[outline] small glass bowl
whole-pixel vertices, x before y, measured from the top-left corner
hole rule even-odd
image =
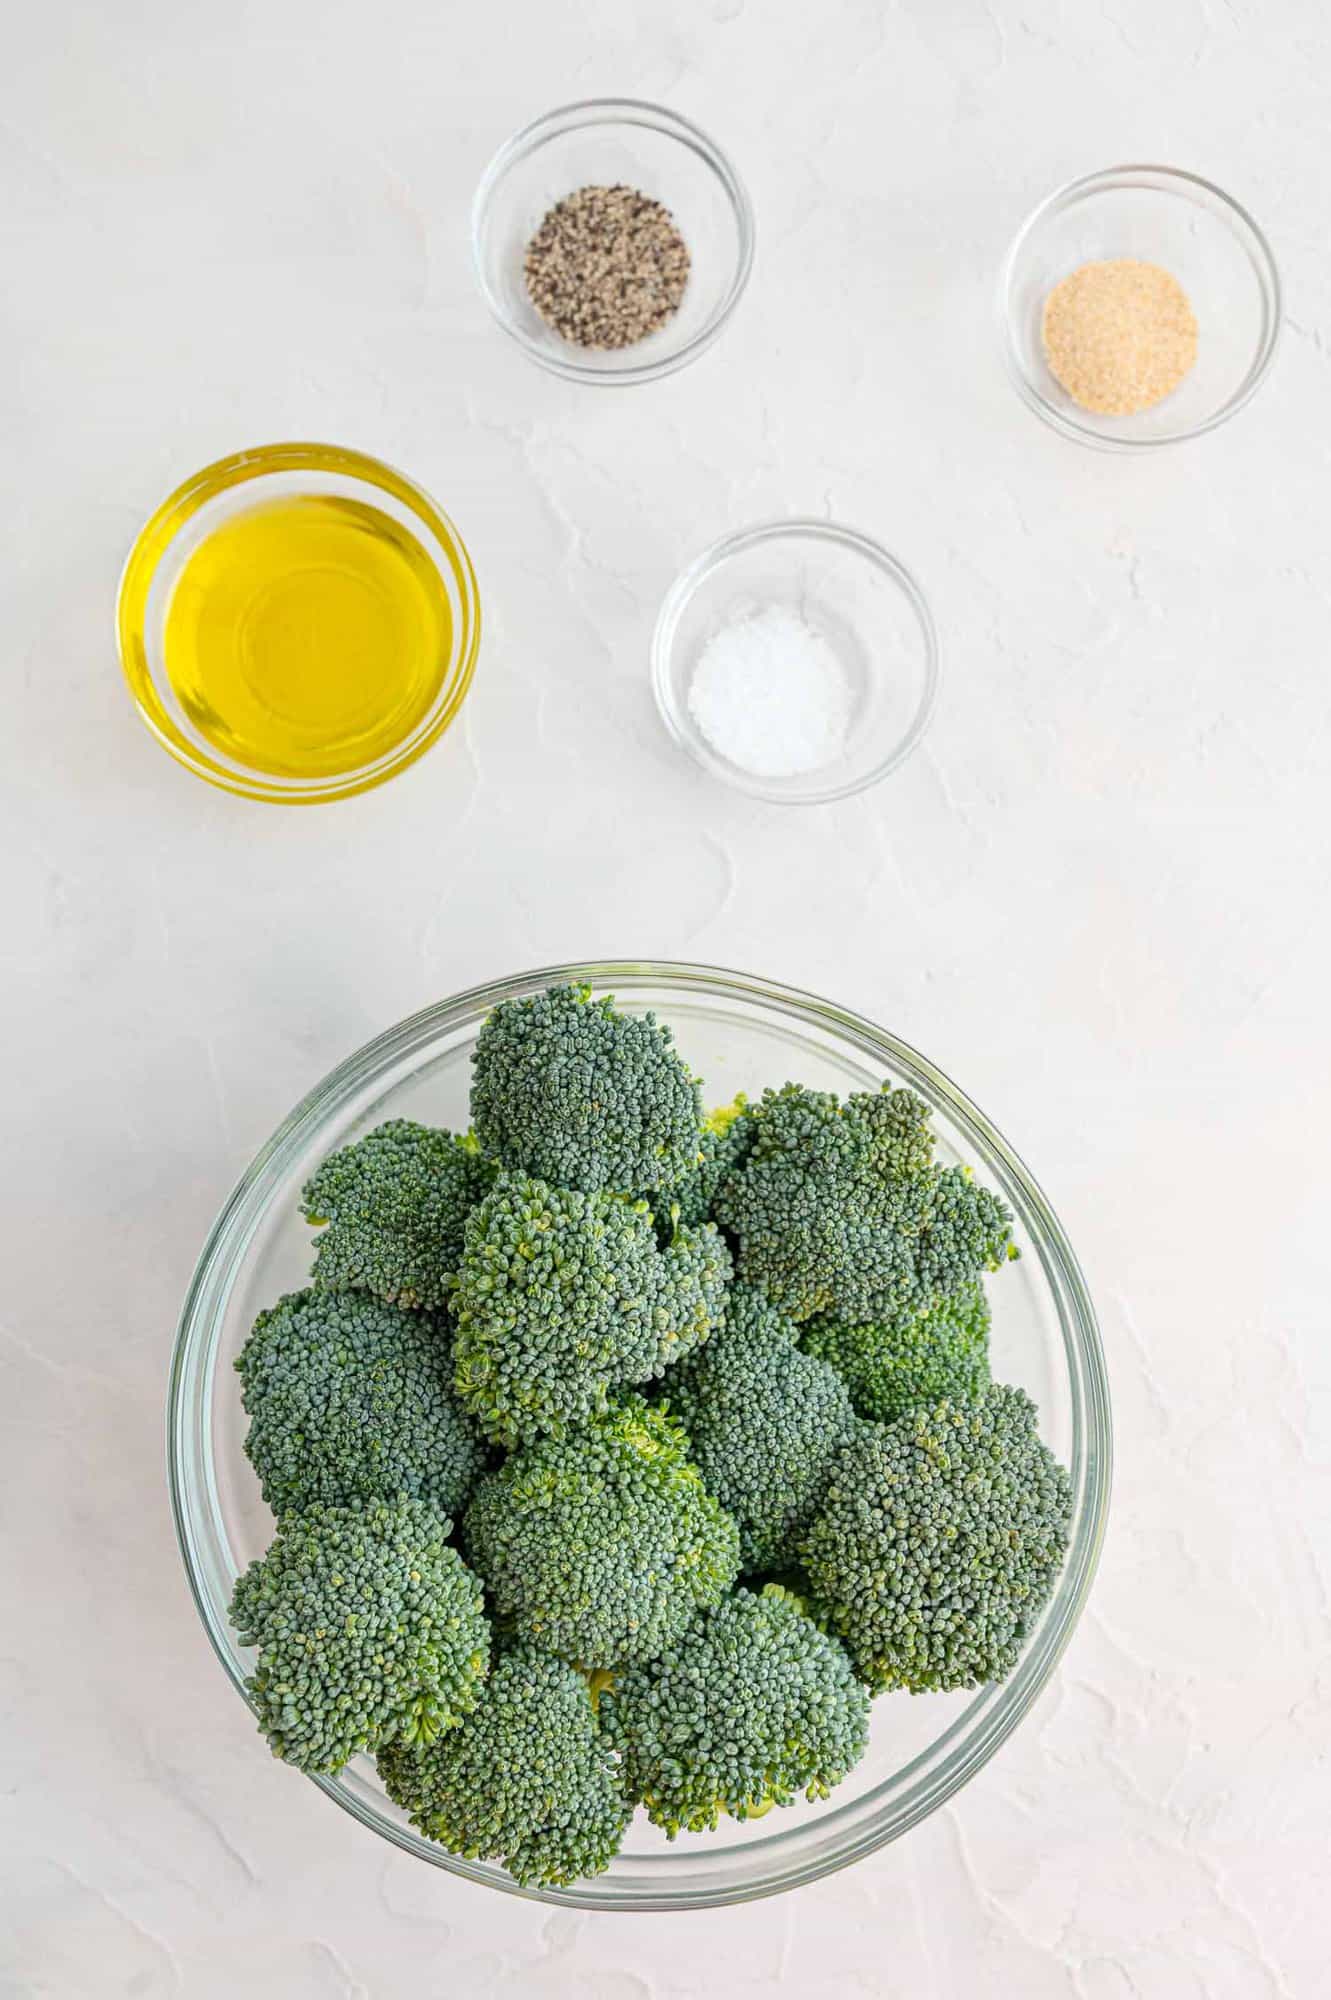
[[[473,255],[481,291],[496,320],[533,360],[570,380],[623,385],[654,380],[687,365],[718,337],[747,283],[755,245],[751,203],[732,165],[716,144],[688,120],[659,106],[628,99],[598,99],[561,107],[517,132],[494,156],[477,189],[472,212]],[[665,325],[636,344],[617,350],[584,349],[558,335],[537,313],[525,288],[525,249],[550,207],[582,186],[626,184],[663,204],[673,215],[690,253],[690,273],[680,307]]]
[[[918,743],[930,719],[938,682],[938,647],[933,621],[923,594],[905,567],[871,538],[822,520],[797,519],[759,525],[723,539],[704,552],[677,578],[660,609],[652,642],[652,675],[657,704],[670,735],[707,770],[732,787],[771,802],[808,805],[830,802],[866,789],[898,766]],[[834,762],[790,777],[756,776],[720,754],[705,738],[689,709],[689,688],[701,651],[719,628],[774,605],[796,612],[833,645],[850,680],[854,705],[845,749]]]
[[[417,760],[453,722],[471,684],[479,646],[480,608],[471,560],[451,521],[423,490],[395,470],[367,455],[339,447],[305,443],[285,443],[247,450],[205,467],[173,492],[147,521],[131,549],[120,583],[116,615],[120,660],[139,714],[162,746],[185,767],[210,783],[253,799],[286,804],[321,803],[362,792],[387,780]],[[305,779],[257,771],[225,754],[203,736],[179,702],[166,669],[163,640],[165,613],[172,589],[186,561],[223,520],[264,502],[301,495],[350,498],[371,504],[408,529],[435,568],[449,603],[449,652],[435,702],[405,738],[373,762],[344,772]]]
[[[169,1472],[177,1532],[195,1603],[231,1685],[243,1697],[255,1655],[239,1644],[226,1610],[238,1575],[268,1546],[274,1527],[243,1449],[246,1424],[233,1364],[260,1308],[308,1281],[310,1233],[299,1212],[299,1192],[319,1161],[378,1122],[400,1116],[465,1129],[476,1033],[494,1006],[565,980],[584,981],[634,1015],[650,1010],[671,1027],[714,1104],[787,1077],[834,1092],[877,1088],[887,1078],[908,1085],[932,1106],[940,1159],[974,1168],[1012,1208],[1021,1256],[994,1279],[991,1345],[995,1378],[1024,1386],[1039,1406],[1041,1435],[1071,1471],[1072,1507],[1068,1556],[1012,1674],[1004,1683],[957,1694],[888,1695],[874,1705],[868,1754],[828,1801],[797,1803],[753,1821],[722,1820],[717,1832],[667,1839],[638,1814],[607,1873],[563,1888],[521,1889],[499,1864],[452,1855],[417,1832],[387,1797],[370,1758],[359,1756],[335,1778],[314,1779],[326,1796],[397,1849],[473,1882],[549,1904],[594,1910],[667,1911],[731,1905],[800,1886],[856,1861],[910,1830],[976,1774],[1025,1717],[1055,1668],[1088,1598],[1109,1506],[1112,1446],[1108,1388],[1093,1308],[1069,1241],[1030,1173],[989,1121],[933,1063],[883,1029],[814,995],[719,968],[637,961],[540,968],[461,993],[399,1024],[346,1060],[308,1095],[258,1153],[213,1226],[182,1310],[169,1388]]]
[[[1194,438],[1219,426],[1248,402],[1267,373],[1275,351],[1281,316],[1281,284],[1270,245],[1251,216],[1222,190],[1196,175],[1163,166],[1119,166],[1072,182],[1046,199],[1023,224],[1006,258],[997,290],[1000,333],[1010,374],[1026,404],[1064,435],[1109,451],[1150,448]],[[1154,407],[1129,416],[1107,416],[1083,409],[1063,389],[1048,367],[1042,344],[1043,303],[1054,285],[1085,262],[1124,258],[1154,263],[1174,274],[1188,295],[1199,324],[1197,363],[1176,391]]]

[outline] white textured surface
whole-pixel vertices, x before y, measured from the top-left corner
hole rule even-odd
[[[1331,698],[1328,693],[1331,30],[1318,0],[777,4],[514,6],[463,11],[431,1],[86,5],[14,9],[0,77],[0,436],[8,500],[3,551],[3,1279],[4,1565],[0,1987],[6,1995],[348,2000],[440,1991],[474,2000],[693,2000],[697,1995],[1016,1996],[1029,2000],[1303,2000],[1326,1991],[1331,1368],[1326,1303]],[[339,1057],[408,1009],[485,976],[561,957],[633,954],[703,957],[808,984],[884,1020],[948,1067],[1035,1164],[1083,1255],[1103,1317],[1119,1428],[1118,1496],[1099,1588],[1052,1692],[984,1776],[911,1838],[852,1872],[777,1903],[695,1919],[579,1919],[484,1895],[386,1851],[266,1755],[209,1653],[181,1580],[164,1496],[161,1404],[173,1319],[197,1246],[230,1182],[289,1105]],[[233,447],[282,436],[332,437],[400,461],[443,499],[472,544],[487,615],[482,665],[463,725],[405,779],[351,804],[288,814],[210,793],[158,752],[125,702],[109,637],[116,571],[140,518],[182,474]],[[1232,428],[1150,464],[1087,454],[1043,429],[1002,379],[990,318],[994,267],[1025,208],[1068,175],[1135,156],[1198,167],[1232,188],[1271,229],[1288,284],[1290,325],[1273,380]],[[917,571],[940,619],[945,687],[928,745],[879,791],[843,807],[790,816],[715,789],[672,751],[650,708],[645,659],[655,605],[680,564],[721,531],[784,510],[829,512],[879,535]],[[468,273],[465,208],[488,152],[515,125],[561,99],[610,90],[669,100],[732,147],[759,212],[754,286],[722,344],[689,372],[624,394],[574,389],[536,371],[487,322]]]

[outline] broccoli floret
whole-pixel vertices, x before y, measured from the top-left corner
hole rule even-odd
[[[805,1352],[830,1364],[844,1380],[859,1416],[885,1422],[920,1404],[933,1404],[946,1397],[958,1402],[978,1398],[990,1381],[988,1341],[992,1313],[981,1281],[975,1280],[921,1308],[906,1306],[885,1321],[854,1324],[819,1315],[803,1323],[800,1340]]]
[[[650,1013],[640,1018],[618,1013],[609,998],[594,999],[588,986],[563,986],[529,999],[504,1002],[489,1016],[478,1035],[473,1061],[472,1112],[480,1142],[507,1166],[565,1188],[626,1194],[654,1190],[681,1180],[697,1160],[700,1090],[674,1048],[671,1032]]]
[[[973,1403],[942,1402],[865,1431],[842,1450],[823,1504],[803,1542],[803,1558],[813,1589],[871,1689],[949,1690],[973,1687],[1004,1678],[1017,1660],[1021,1644],[1049,1594],[1066,1548],[1070,1509],[1069,1477],[1037,1436],[1035,1407],[1020,1389],[994,1385]]]
[[[748,1573],[779,1570],[795,1559],[797,1542],[823,1494],[833,1458],[857,1425],[849,1392],[835,1369],[797,1347],[797,1325],[750,1289],[738,1284],[730,1295],[724,1329],[668,1378],[667,1400],[688,1433],[692,1455],[707,1486],[739,1524],[742,1568]]]
[[[509,1861],[510,1870],[521,1884],[561,1885],[603,1872],[618,1849],[633,1808],[624,1795],[620,1779],[611,1790],[596,1778],[590,1778],[578,1792],[571,1794],[561,1812],[533,1835]]]
[[[705,1489],[680,1426],[664,1412],[630,1396],[562,1440],[543,1440],[518,1452],[480,1482],[464,1520],[465,1538],[473,1562],[489,1587],[498,1616],[512,1620],[518,1634],[590,1669],[653,1657],[677,1636],[696,1608],[716,1602],[733,1583],[739,1564],[739,1535],[734,1521]]]
[[[621,1753],[628,1792],[672,1839],[681,1828],[696,1832],[715,1828],[721,1812],[742,1820],[803,1795],[810,1799],[826,1797],[858,1762],[866,1747],[869,1699],[841,1644],[818,1629],[785,1592],[755,1593],[741,1588],[713,1609],[699,1614],[659,1659],[618,1672],[599,1700],[604,1735]]]
[[[610,1389],[645,1382],[706,1338],[723,1311],[731,1264],[728,1249],[713,1226],[677,1232],[668,1249],[660,1250],[648,1207],[608,1194],[558,1190],[538,1180],[505,1174],[469,1218],[455,1293],[457,1392],[491,1439],[508,1447],[552,1434],[605,1408]]]
[[[753,1125],[747,1114],[747,1098],[741,1093],[732,1103],[706,1114],[698,1134],[697,1157],[683,1177],[667,1188],[648,1192],[646,1197],[656,1217],[663,1240],[668,1240],[675,1225],[696,1226],[710,1219],[713,1204],[723,1180],[743,1162],[752,1139]]]
[[[1012,1216],[1004,1203],[993,1191],[975,1182],[968,1168],[955,1166],[938,1174],[933,1181],[928,1219],[916,1245],[914,1295],[923,1302],[957,1293],[982,1271],[993,1271],[1020,1254],[1011,1239]]]
[[[419,1829],[457,1855],[500,1860],[522,1884],[562,1884],[603,1871],[615,1853],[631,1813],[615,1759],[600,1732],[584,1675],[552,1655],[523,1644],[499,1652],[472,1717],[428,1746],[388,1745],[378,1753],[378,1767],[389,1794]]]
[[[902,1114],[920,1103],[907,1092],[900,1110],[893,1103],[896,1092],[853,1097],[843,1106],[835,1095],[789,1083],[780,1090],[767,1092],[751,1113],[754,1129],[746,1157],[723,1181],[713,1206],[718,1221],[738,1239],[738,1274],[798,1320],[837,1305],[854,1286],[871,1285],[897,1296],[906,1286],[911,1268],[911,1245],[924,1223],[926,1171],[919,1162],[918,1130],[927,1114],[921,1104],[914,1148],[907,1141]],[[876,1115],[861,1115],[870,1103],[878,1107]],[[900,1174],[892,1170],[899,1158],[905,1165]]]
[[[280,1521],[273,1545],[236,1582],[229,1615],[242,1643],[259,1648],[258,1664],[246,1684],[273,1754],[310,1773],[336,1773],[354,1753],[393,1741],[428,1743],[474,1708],[489,1662],[489,1634],[480,1582],[446,1540],[451,1524],[424,1501],[405,1500],[346,1507],[316,1503]]]
[[[765,1579],[760,1586],[764,1597],[777,1597],[786,1599],[821,1631],[835,1638],[836,1634],[825,1609],[814,1595],[806,1574],[798,1568],[792,1568]]]
[[[244,1448],[261,1482],[264,1500],[278,1516],[317,1501],[341,1503],[371,1499],[424,1498],[449,1515],[459,1513],[488,1459],[485,1443],[453,1392],[451,1351],[446,1323],[427,1312],[409,1312],[362,1294],[307,1291],[287,1295],[259,1316],[234,1365],[242,1378],[242,1401],[251,1421]]]
[[[941,1169],[933,1164],[929,1108],[908,1089],[852,1094],[843,1104],[832,1094],[789,1083],[753,1107],[751,1144],[739,1165],[726,1174],[713,1205],[714,1218],[737,1239],[737,1273],[798,1320],[823,1311],[854,1322],[885,1318],[906,1304],[925,1304],[941,1290],[951,1290],[1008,1254],[1011,1219],[998,1197],[973,1183],[963,1169]]]
[[[325,1225],[316,1241],[312,1283],[322,1290],[362,1289],[404,1307],[440,1308],[461,1251],[466,1215],[485,1193],[495,1170],[472,1139],[398,1118],[384,1124],[327,1158],[303,1190],[302,1211],[312,1224]]]

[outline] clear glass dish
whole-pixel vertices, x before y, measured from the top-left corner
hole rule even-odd
[[[719,147],[691,122],[665,108],[630,99],[597,99],[560,107],[514,134],[495,155],[478,186],[472,209],[473,257],[482,294],[499,325],[539,364],[571,380],[618,385],[655,380],[688,364],[717,338],[745,289],[754,256],[754,220],[749,198],[734,168]],[[527,292],[523,268],[526,246],[551,206],[582,186],[625,184],[662,203],[672,213],[690,253],[689,278],[681,304],[666,326],[627,348],[603,351],[582,348],[558,335],[537,313]]]
[[[1086,176],[1056,191],[1029,216],[1013,242],[1000,276],[997,303],[1002,346],[1013,383],[1030,408],[1065,435],[1097,448],[1130,451],[1181,442],[1216,428],[1248,403],[1269,370],[1276,346],[1282,312],[1280,279],[1270,245],[1249,213],[1219,188],[1197,175],[1161,166],[1127,165]],[[1129,416],[1107,416],[1083,409],[1065,392],[1048,367],[1040,334],[1044,301],[1054,285],[1085,262],[1131,258],[1160,265],[1179,279],[1190,300],[1199,325],[1198,360],[1175,392],[1150,409]]]
[[[841,1091],[906,1081],[934,1106],[941,1153],[970,1164],[1001,1190],[1013,1209],[1022,1257],[993,1282],[995,1373],[1027,1388],[1040,1406],[1043,1434],[1072,1470],[1073,1514],[1070,1553],[1055,1590],[1009,1682],[973,1694],[885,1697],[876,1703],[867,1758],[828,1802],[793,1806],[755,1821],[668,1843],[638,1815],[607,1874],[565,1889],[521,1892],[501,1866],[454,1857],[417,1834],[387,1799],[369,1758],[356,1759],[338,1778],[311,1781],[365,1826],[422,1860],[488,1886],[573,1908],[657,1911],[725,1905],[793,1888],[862,1858],[909,1829],[968,1782],[1020,1722],[1049,1678],[1084,1606],[1097,1562],[1109,1497],[1111,1440],[1107,1384],[1093,1309],[1070,1245],[1038,1186],[998,1132],[937,1068],[888,1032],[811,995],[732,972],[696,966],[626,962],[536,970],[458,995],[401,1023],[346,1060],[291,1113],[245,1173],[213,1228],[184,1303],[169,1391],[169,1479],[181,1550],[199,1613],[231,1683],[242,1695],[250,1657],[227,1626],[227,1607],[236,1576],[270,1541],[272,1526],[242,1448],[245,1424],[231,1364],[258,1310],[308,1276],[310,1235],[296,1208],[301,1184],[325,1153],[385,1117],[405,1115],[461,1127],[467,1123],[470,1053],[480,1024],[494,1004],[565,979],[585,980],[635,1012],[651,1008],[671,1025],[716,1103],[790,1077]]]
[[[414,763],[449,728],[469,690],[479,649],[480,607],[471,559],[452,522],[420,486],[368,455],[339,447],[307,443],[284,443],[248,449],[204,468],[170,494],[143,526],[128,556],[119,587],[116,617],[121,664],[138,712],[156,739],[180,764],[212,784],[253,799],[284,804],[317,804],[367,791]],[[191,554],[224,520],[260,503],[300,496],[339,497],[368,503],[408,530],[436,572],[449,608],[448,657],[442,661],[441,684],[430,706],[407,735],[372,763],[318,778],[284,777],[253,769],[228,756],[206,738],[178,700],[167,670],[163,639],[166,608],[175,582]]]
[[[939,669],[937,637],[927,602],[911,574],[886,550],[864,534],[817,519],[792,519],[758,525],[725,538],[702,553],[674,582],[658,615],[652,643],[652,678],[658,709],[672,738],[715,777],[743,792],[778,804],[823,804],[864,791],[896,768],[919,742],[933,712]],[[689,709],[689,688],[701,651],[719,628],[774,604],[795,612],[832,644],[849,679],[854,706],[844,751],[834,762],[791,777],[755,776],[719,753],[703,734]]]

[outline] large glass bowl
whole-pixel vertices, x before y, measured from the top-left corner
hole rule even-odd
[[[466,1126],[471,1051],[480,1024],[494,1004],[566,979],[585,980],[632,1012],[654,1009],[672,1028],[714,1103],[790,1078],[839,1091],[905,1081],[932,1104],[942,1155],[968,1164],[1001,1190],[1014,1211],[1021,1256],[992,1282],[994,1373],[1027,1388],[1040,1406],[1043,1434],[1072,1471],[1071,1552],[1012,1678],[980,1692],[879,1699],[866,1759],[831,1799],[667,1843],[639,1814],[608,1873],[565,1889],[521,1891],[501,1866],[453,1857],[417,1834],[387,1799],[369,1758],[357,1758],[338,1778],[313,1781],[363,1824],[420,1859],[493,1887],[570,1907],[654,1911],[725,1905],[792,1888],[858,1860],[917,1824],[977,1772],[1026,1714],[1052,1672],[1085,1603],[1097,1561],[1108,1504],[1111,1449],[1108,1392],[1094,1313],[1071,1247],[1037,1184],[1000,1134],[938,1069],[887,1031],[811,995],[732,972],[685,965],[626,962],[539,969],[463,993],[400,1023],[344,1062],[290,1114],[241,1179],[210,1235],[184,1305],[169,1391],[169,1479],[181,1548],[200,1615],[231,1682],[242,1695],[251,1658],[227,1625],[227,1607],[235,1578],[271,1539],[272,1525],[242,1450],[245,1421],[231,1364],[258,1310],[308,1276],[310,1234],[296,1207],[301,1185],[325,1153],[389,1115]]]

